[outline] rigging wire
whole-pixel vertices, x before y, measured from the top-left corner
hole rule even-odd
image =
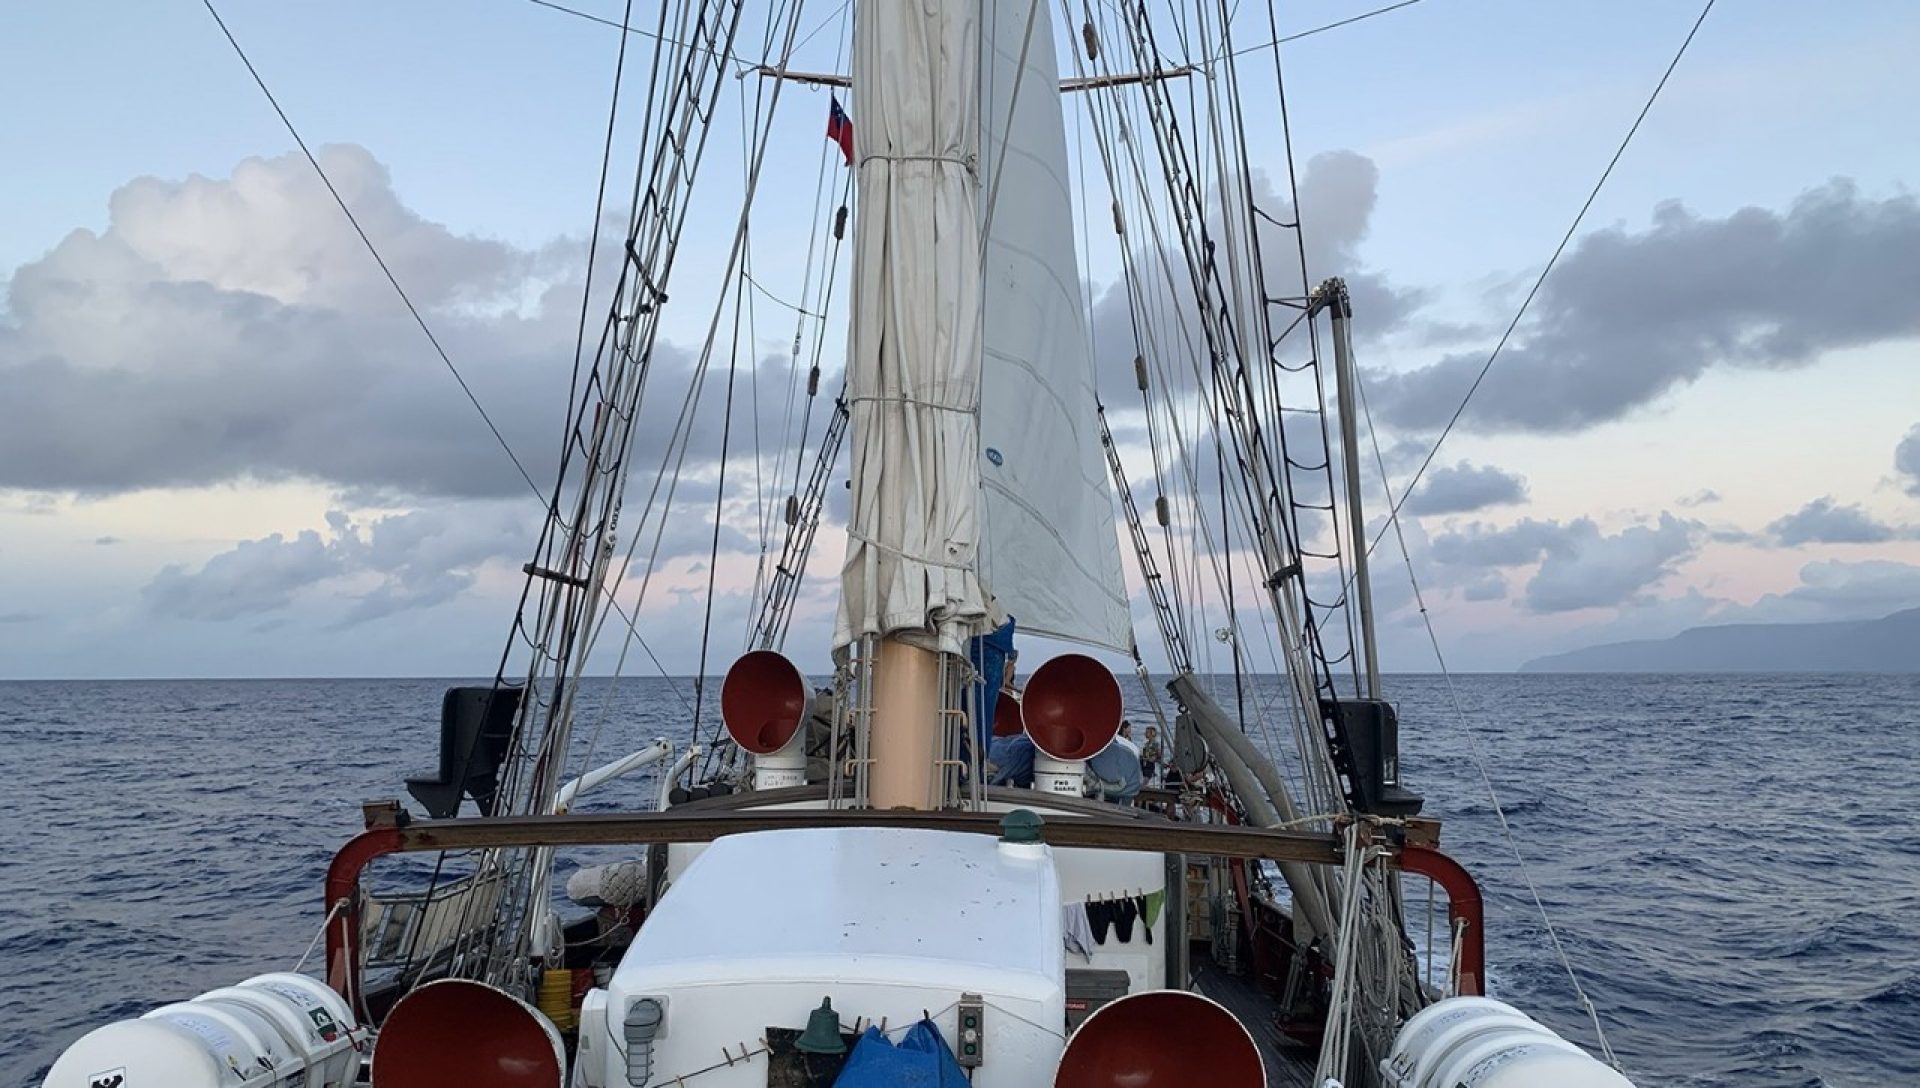
[[[1599,1045],[1608,1062],[1616,1068],[1621,1066],[1606,1036],[1597,1007],[1585,991],[1547,911],[1496,790],[1478,742],[1478,738],[1459,697],[1416,576],[1404,530],[1396,518],[1392,523],[1417,608],[1445,685],[1454,715],[1468,743],[1469,753],[1517,866],[1553,949],[1567,975],[1578,1000],[1590,1019]],[[1382,485],[1391,495],[1392,487],[1362,381],[1356,369],[1355,385]]]
[[[326,188],[454,379],[527,485],[544,504],[546,497],[512,449],[419,311],[343,198],[211,1],[203,0],[203,4]]]
[[[203,4],[327,190],[468,400],[502,450],[541,503],[551,509],[549,498],[541,491],[458,369],[338,190],[266,83],[255,65],[210,0],[203,0]],[[672,680],[654,652],[636,630],[637,615],[631,615],[608,593],[608,603],[627,623],[628,628],[663,679]],[[675,695],[684,698],[674,686]]]
[[[1135,270],[1129,262],[1125,280],[1136,348],[1142,350],[1157,378],[1142,390],[1161,492],[1167,495],[1164,477],[1159,475],[1160,438],[1153,433],[1155,389],[1165,403],[1182,471],[1175,475],[1186,483],[1186,509],[1194,512],[1193,538],[1184,549],[1175,546],[1170,519],[1163,525],[1168,555],[1169,585],[1176,625],[1185,629],[1184,642],[1188,647],[1198,646],[1206,674],[1212,675],[1212,640],[1198,633],[1210,627],[1205,615],[1211,605],[1203,588],[1202,557],[1212,570],[1214,585],[1221,590],[1223,601],[1232,601],[1231,572],[1222,565],[1232,563],[1235,557],[1199,543],[1211,539],[1203,489],[1181,426],[1174,383],[1167,373],[1155,329],[1155,314],[1178,292],[1166,256],[1166,242],[1151,199],[1138,143],[1128,132],[1158,131],[1156,118],[1138,119],[1139,97],[1109,89],[1089,97],[1095,140],[1110,187],[1124,204],[1127,196],[1139,197],[1138,214],[1129,209],[1122,218],[1128,222],[1145,224],[1149,242],[1146,250],[1160,257],[1158,263],[1149,262],[1149,269],[1158,271],[1166,289],[1142,293]],[[1215,391],[1192,397],[1196,435],[1205,433],[1201,408],[1212,417],[1216,431],[1221,425]],[[1160,66],[1160,58],[1149,59],[1138,36],[1121,34],[1110,25],[1103,27],[1107,40],[1128,40],[1133,45],[1136,67],[1146,71]],[[1173,309],[1188,356],[1196,362],[1208,353],[1198,345],[1183,308]],[[1232,638],[1237,676],[1242,663],[1239,652],[1246,643],[1244,622],[1230,613],[1224,634]],[[1259,708],[1255,720],[1271,752],[1283,751],[1271,727],[1271,704]],[[1308,751],[1304,717],[1296,701],[1286,703],[1300,751]],[[1273,628],[1264,623],[1257,625],[1276,672],[1284,672],[1276,653]],[[1313,789],[1310,780],[1296,779],[1296,785],[1306,781],[1301,793],[1316,810],[1332,806],[1313,799],[1326,791]],[[1260,584],[1266,576],[1252,569],[1252,556],[1242,552],[1239,558],[1248,566],[1250,584]],[[1179,604],[1190,573],[1193,608],[1189,611]],[[1077,50],[1071,54],[1080,75],[1087,76],[1086,59]],[[1116,173],[1118,160],[1131,169],[1132,187],[1122,184],[1128,173]],[[1093,60],[1097,74],[1111,75],[1097,56]],[[1176,176],[1167,177],[1171,191],[1180,192],[1181,184]],[[1264,596],[1257,599],[1255,609],[1264,615],[1268,603]],[[1062,14],[1071,21],[1067,0],[1061,0]],[[1131,107],[1137,118],[1129,125],[1124,113]],[[1181,551],[1189,558],[1186,573],[1181,568]],[[1230,536],[1233,526],[1231,518],[1221,528]],[[1236,505],[1234,510],[1244,522],[1248,515]],[[1202,317],[1212,320],[1203,307]]]
[[[573,361],[573,374],[569,386],[569,400],[566,418],[573,418],[581,365],[583,360],[585,336],[608,181],[627,51],[627,36],[623,33],[617,53],[593,216],[591,222],[589,243]],[[627,0],[621,25],[623,30],[630,24],[633,0]]]
[[[700,51],[723,61],[738,61],[729,53],[723,53],[704,46],[697,45],[669,36],[640,29],[629,22],[618,22],[548,0],[528,0],[530,3],[622,31],[627,35],[635,35],[681,48]]]
[[[1420,591],[1398,514],[1463,414],[1604,187],[1714,7],[1716,0],[1706,0],[1686,35],[1535,281],[1448,421],[1396,501],[1392,505],[1386,523],[1368,546],[1370,554],[1390,529],[1399,541],[1417,606],[1458,721],[1462,723],[1470,755],[1553,948],[1582,1007],[1591,1021],[1599,1047],[1609,1063],[1619,1068],[1619,1062],[1605,1034],[1598,1010],[1583,988],[1541,898],[1488,771],[1474,730],[1466,725],[1467,720],[1430,615]],[[1356,372],[1356,388],[1367,423],[1382,481],[1390,499],[1393,493],[1365,397],[1364,385]]]
[[[1223,59],[1235,57],[1296,41],[1417,4],[1422,0],[1401,0],[1395,3],[1310,29],[1275,38],[1270,41],[1225,53]]]
[[[1391,504],[1387,524],[1383,526],[1368,545],[1369,556],[1397,521],[1401,510],[1459,421],[1583,221],[1715,5],[1716,0],[1707,0],[1698,16],[1567,229],[1454,411],[1397,500]]]

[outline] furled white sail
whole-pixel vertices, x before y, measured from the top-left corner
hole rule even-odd
[[[981,628],[988,604],[976,573],[980,508],[979,446],[980,330],[978,7],[972,3],[890,0],[857,8],[852,71],[854,136],[860,204],[856,218],[849,382],[852,502],[835,645],[840,648],[865,635],[917,635],[952,653]]]
[[[1090,338],[1077,262],[1061,99],[1050,12],[1042,0],[988,0],[981,49],[981,214],[985,231],[984,350],[980,415],[984,528],[979,571],[983,582],[1022,630],[1125,651],[1133,642],[1104,453],[1100,446]]]

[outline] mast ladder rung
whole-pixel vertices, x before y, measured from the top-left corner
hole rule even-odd
[[[589,583],[586,578],[539,566],[530,562],[522,565],[523,574],[581,589],[587,588]]]

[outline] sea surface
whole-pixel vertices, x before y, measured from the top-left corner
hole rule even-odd
[[[1479,751],[1548,915],[1620,1061],[1640,1086],[1920,1086],[1920,676],[1482,675],[1455,678],[1462,716],[1439,677],[1389,677],[1401,710],[1405,776],[1444,821],[1443,846],[1475,872],[1488,897],[1492,990],[1591,1047],[1594,1034],[1553,949],[1475,765]],[[91,1027],[300,960],[322,922],[321,876],[334,848],[357,830],[362,800],[404,796],[401,778],[434,769],[438,699],[448,680],[0,682],[0,1068],[0,1085],[35,1086],[61,1048]],[[686,743],[691,683],[658,679],[592,684],[580,727],[604,761],[662,735]],[[632,779],[592,796],[592,807],[646,806],[653,783]],[[1138,685],[1128,685],[1131,717],[1152,720]],[[1271,697],[1270,681],[1248,693],[1255,707]],[[1235,705],[1230,680],[1217,691],[1224,706]]]

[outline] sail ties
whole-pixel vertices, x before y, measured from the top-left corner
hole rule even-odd
[[[957,166],[971,173],[978,173],[978,158],[976,154],[955,155],[945,154],[921,154],[915,155],[874,152],[861,155],[858,164],[863,167],[868,163],[876,161],[892,163],[924,162],[945,163]]]
[[[867,534],[848,529],[846,535],[850,541],[856,541],[874,549],[902,559],[951,570],[970,572],[975,568],[970,554],[965,558],[957,560],[896,547]]]

